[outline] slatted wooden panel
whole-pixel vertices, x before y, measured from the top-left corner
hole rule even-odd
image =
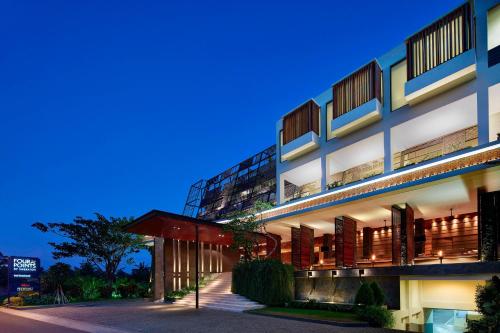
[[[304,226],[300,226],[300,239],[301,247],[300,245],[301,257],[301,269],[307,269],[313,264],[315,259],[314,252],[314,230]]]
[[[268,233],[268,235],[266,238],[266,252],[267,258],[272,259],[281,260],[281,236],[279,235]]]
[[[284,117],[283,122],[283,144],[286,144],[303,135],[311,131],[315,132],[318,136],[320,133],[319,129],[320,127],[319,123],[320,107],[311,99]]]
[[[471,12],[470,5],[467,3],[425,28],[409,38],[406,42],[407,50],[407,79],[410,80],[468,50],[473,47],[471,16]]]
[[[301,233],[299,228],[296,228],[292,227],[291,230],[291,262],[293,266],[297,269],[301,269],[301,256],[300,251],[301,247],[300,243]]]
[[[391,211],[391,219],[392,223],[391,227],[392,231],[392,265],[400,265],[401,259],[401,235],[402,231],[401,229],[402,211],[397,207],[392,206]]]
[[[333,240],[334,238],[332,234],[324,234],[323,237],[323,242],[322,246],[328,251],[324,251],[324,257],[325,259],[329,259],[333,258]]]
[[[414,225],[414,210],[410,205],[406,204],[405,214],[404,218],[405,230],[405,237],[406,241],[405,244],[406,250],[404,253],[405,257],[401,264],[407,265],[412,263],[415,256]]]
[[[373,229],[369,227],[364,227],[363,230],[362,254],[362,259],[368,259],[372,257],[373,251]]]
[[[382,102],[382,81],[381,70],[376,61],[371,62],[349,76],[338,82],[333,87],[333,117],[334,119],[375,98]]]
[[[354,267],[356,262],[356,221],[348,217],[343,216],[345,217],[335,218],[335,249],[336,267]]]

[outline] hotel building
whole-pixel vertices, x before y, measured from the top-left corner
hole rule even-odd
[[[164,292],[193,282],[193,227],[198,223],[200,230],[202,272],[230,271],[239,254],[229,251],[230,237],[221,233],[224,212],[247,209],[257,199],[273,202],[276,206],[259,215],[274,240],[279,239],[278,247],[270,243],[269,237],[262,237],[261,255],[265,258],[267,250],[277,248],[272,256],[295,266],[295,298],[351,304],[361,281],[377,281],[384,290],[390,308],[395,310],[396,328],[430,332],[435,321],[447,316],[458,330],[465,325],[465,319],[475,311],[474,288],[500,271],[500,6],[498,0],[477,0],[464,3],[413,34],[399,45],[346,75],[319,94],[293,108],[276,122],[276,146],[268,148],[266,158],[254,157],[205,182],[200,182],[191,190],[185,212],[189,217],[154,210],[135,221],[128,230],[155,237],[155,272],[157,287],[154,297],[161,298]]]

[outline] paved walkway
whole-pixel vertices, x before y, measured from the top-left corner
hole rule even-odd
[[[266,332],[300,333],[309,332],[334,332],[358,332],[369,333],[382,332],[386,330],[370,328],[349,328],[309,323],[277,318],[266,317],[242,313],[205,309],[197,310],[190,308],[168,304],[160,304],[143,301],[115,301],[113,302],[100,302],[60,307],[42,308],[27,310],[17,310],[30,315],[42,315],[49,319],[69,320],[75,323],[85,323],[91,325],[97,325],[94,331],[85,330],[89,332],[104,332],[97,328],[108,327],[123,332],[198,332],[202,333],[213,332],[223,333]]]
[[[0,311],[0,332],[11,333],[32,333],[36,331],[38,333],[83,333],[83,331],[76,330],[61,326],[46,323],[29,319],[25,319],[21,320],[17,317]]]

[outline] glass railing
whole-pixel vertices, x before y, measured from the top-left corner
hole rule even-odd
[[[464,149],[477,146],[478,142],[478,131],[477,126],[472,126],[421,144],[393,154],[393,168],[394,170],[438,157]]]
[[[327,189],[331,189],[337,187],[378,175],[383,173],[384,169],[384,158],[379,158],[379,159],[368,162],[340,172],[334,174],[330,176],[327,185]]]

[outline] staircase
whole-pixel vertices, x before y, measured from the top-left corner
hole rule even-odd
[[[231,286],[232,274],[230,273],[221,273],[219,277],[212,281],[206,286],[199,290],[199,304],[200,308],[204,308],[238,312],[242,312],[246,310],[261,308],[265,306],[258,303],[251,301],[244,297],[231,292]],[[176,305],[181,305],[194,308],[195,306],[195,294],[194,292],[187,295],[183,298],[175,302]]]

